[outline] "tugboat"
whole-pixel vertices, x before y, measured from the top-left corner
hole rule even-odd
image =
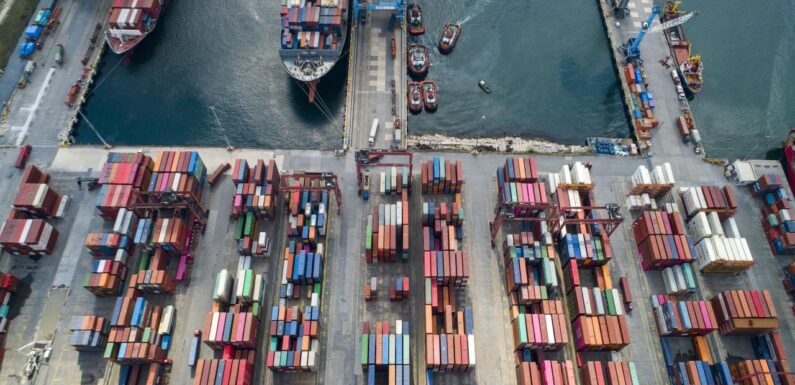
[[[415,3],[411,3],[407,8],[408,17],[409,23],[409,33],[412,35],[421,35],[425,32],[424,25],[422,17],[422,11],[419,5]]]
[[[461,25],[457,23],[447,23],[444,28],[441,36],[438,43],[439,52],[443,54],[448,54],[452,52],[456,45],[458,39],[462,31]]]
[[[430,64],[430,59],[429,50],[427,46],[420,44],[410,44],[408,48],[407,62],[410,73],[415,77],[422,78],[427,74]]]
[[[417,114],[421,112],[423,107],[423,98],[420,83],[416,82],[408,82],[408,99],[409,109],[412,113]]]
[[[422,93],[424,101],[425,110],[429,112],[433,112],[437,110],[437,89],[435,81],[430,80],[428,81],[424,81],[420,83],[422,89]]]

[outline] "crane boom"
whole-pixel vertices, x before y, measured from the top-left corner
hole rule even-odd
[[[656,17],[660,14],[661,10],[659,6],[655,5],[652,10],[652,11],[647,20],[643,23],[640,31],[637,37],[633,38],[630,38],[624,46],[624,53],[628,62],[633,62],[640,59],[640,44],[654,21]]]
[[[680,25],[688,21],[693,17],[699,15],[698,11],[694,11],[686,14],[675,19],[670,20],[655,26],[649,29],[647,33],[654,33]]]

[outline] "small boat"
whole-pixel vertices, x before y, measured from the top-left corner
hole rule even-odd
[[[412,113],[416,114],[421,112],[423,107],[423,99],[421,87],[420,83],[416,82],[408,82],[408,101],[409,109]]]
[[[461,25],[457,23],[447,23],[444,28],[441,36],[438,43],[439,52],[443,54],[448,54],[452,52],[455,47],[460,35],[462,31]]]
[[[63,46],[61,44],[57,44],[56,46],[55,55],[55,62],[60,66],[63,64],[64,50]]]
[[[492,92],[484,80],[480,80],[478,83],[478,85],[482,90],[488,94],[489,94]]]
[[[437,101],[437,89],[435,81],[430,80],[428,81],[424,81],[420,83],[422,90],[422,94],[426,111],[431,112],[436,111],[438,106]]]
[[[424,23],[422,17],[422,11],[419,5],[415,3],[411,3],[407,8],[408,17],[409,23],[408,30],[411,35],[420,35],[425,32]]]
[[[419,78],[423,77],[427,74],[430,64],[430,54],[427,46],[420,44],[410,44],[408,48],[407,63],[411,75]]]

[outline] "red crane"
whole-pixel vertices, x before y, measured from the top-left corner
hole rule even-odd
[[[316,172],[294,171],[289,174],[285,173],[281,174],[279,187],[280,195],[284,196],[293,191],[328,191],[334,194],[337,205],[337,210],[338,216],[341,212],[342,202],[341,192],[339,186],[338,178],[334,173],[326,172]],[[319,184],[310,183],[312,181],[319,181]]]
[[[367,167],[408,167],[410,178],[413,173],[413,153],[409,151],[405,150],[368,149],[363,149],[356,152],[355,157],[357,176],[357,181],[358,193],[362,194],[362,171]],[[402,162],[381,162],[384,156],[391,156],[404,157],[407,159]]]

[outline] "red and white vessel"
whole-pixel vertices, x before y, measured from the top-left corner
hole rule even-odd
[[[408,82],[408,103],[410,112],[417,114],[422,112],[423,106],[423,98],[420,83],[416,82]]]
[[[113,52],[117,54],[123,54],[129,51],[139,43],[150,33],[154,30],[163,9],[166,0],[114,0],[109,13],[108,24],[105,34],[106,41]]]
[[[438,106],[437,91],[436,82],[432,80],[428,80],[420,83],[421,87],[425,110],[428,112],[433,112],[437,110]]]

